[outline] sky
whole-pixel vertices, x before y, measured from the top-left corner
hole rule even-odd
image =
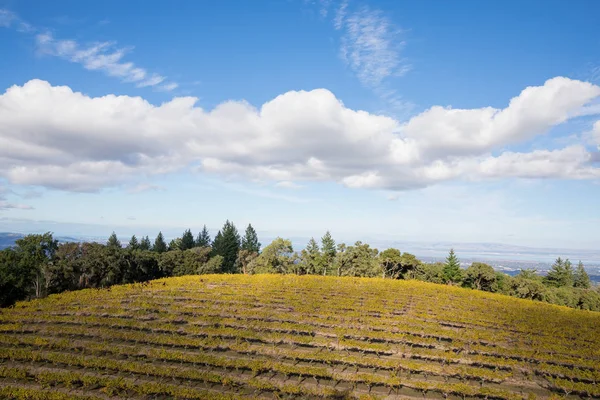
[[[0,231],[107,236],[114,230],[121,236],[200,230],[205,224],[214,234],[228,218],[242,230],[250,222],[263,236],[320,237],[328,229],[339,242],[372,239],[408,241],[487,242],[562,248],[600,248],[600,91],[600,1],[565,1],[443,2],[428,0],[414,2],[345,0],[185,1],[105,1],[101,2],[0,0]]]

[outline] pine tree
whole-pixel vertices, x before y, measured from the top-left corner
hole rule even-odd
[[[139,247],[140,251],[141,250],[147,251],[151,249],[151,244],[150,240],[148,236],[145,236],[141,241]]]
[[[132,235],[127,247],[128,249],[135,250],[139,249],[140,246],[138,241],[136,235]]]
[[[300,263],[302,267],[304,273],[309,274],[319,274],[323,273],[324,266],[323,263],[324,260],[318,244],[314,238],[311,238],[307,244],[306,249],[302,250]]]
[[[121,243],[117,237],[116,233],[113,231],[109,238],[107,242],[107,247],[122,248],[122,247]]]
[[[171,240],[168,246],[168,251],[178,250],[182,250],[182,239],[178,237]]]
[[[451,284],[458,283],[462,281],[462,273],[460,267],[460,263],[453,249],[450,249],[449,255],[446,259],[446,262],[444,266],[443,271],[444,278],[446,282]]]
[[[187,229],[183,234],[181,238],[180,249],[181,250],[186,250],[195,247],[195,242],[194,237],[190,229]]]
[[[167,245],[164,239],[162,232],[159,232],[154,242],[153,251],[159,253],[163,253],[167,251]]]
[[[330,270],[334,260],[337,252],[336,248],[336,244],[329,231],[328,230],[321,239],[321,249],[323,257],[323,274],[327,276],[327,271]]]
[[[250,223],[246,229],[245,234],[241,242],[241,249],[244,250],[255,253],[259,253],[260,249],[261,243],[259,243],[257,233]]]
[[[583,263],[580,260],[574,272],[573,282],[573,286],[579,288],[589,289],[591,286],[591,282],[589,276],[585,270]]]
[[[207,228],[205,224],[202,230],[198,235],[195,244],[196,247],[211,247],[211,239]]]
[[[554,263],[544,279],[544,283],[549,286],[558,287],[569,287],[573,286],[573,271],[571,263],[568,259],[564,261],[559,257]]]
[[[221,231],[219,231],[213,243],[213,255],[219,255],[223,257],[223,261],[222,268],[224,273],[232,273],[236,272],[236,263],[241,244],[240,241],[240,236],[234,224],[227,219]]]
[[[224,251],[224,245],[223,236],[220,230],[219,230],[215,236],[214,240],[212,243],[212,256],[221,255]]]

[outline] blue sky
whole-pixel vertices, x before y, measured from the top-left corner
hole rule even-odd
[[[596,1],[463,2],[323,1],[214,1],[169,3],[152,1],[50,2],[0,0],[0,153],[0,231],[53,231],[59,234],[107,235],[114,229],[121,236],[198,230],[205,224],[214,232],[229,218],[241,228],[250,222],[265,236],[321,236],[327,228],[340,240],[351,241],[372,238],[412,241],[489,242],[552,247],[591,248],[600,246],[600,122],[600,4]]]

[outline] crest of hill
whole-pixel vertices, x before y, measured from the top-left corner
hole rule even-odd
[[[474,290],[416,281],[265,274],[261,275],[210,275],[169,278],[144,283],[68,292],[18,304],[0,313],[0,360],[11,361],[0,368],[0,395],[20,399],[51,392],[103,397],[107,393],[125,398],[152,396],[182,398],[231,398],[283,396],[293,398],[358,398],[362,396],[393,398],[437,398],[444,397],[512,399],[550,398],[559,394],[585,398],[600,396],[600,337],[597,333],[600,314]]]

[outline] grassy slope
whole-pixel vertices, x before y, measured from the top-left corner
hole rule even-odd
[[[600,397],[600,313],[582,311],[477,291],[413,281],[275,275],[241,276],[214,275],[173,278],[100,290],[93,289],[52,296],[42,300],[20,303],[0,316],[0,397],[32,398],[32,393],[46,399],[79,396],[142,398],[157,396],[182,398],[313,397],[344,395],[349,397],[416,398],[547,398],[557,395]]]

